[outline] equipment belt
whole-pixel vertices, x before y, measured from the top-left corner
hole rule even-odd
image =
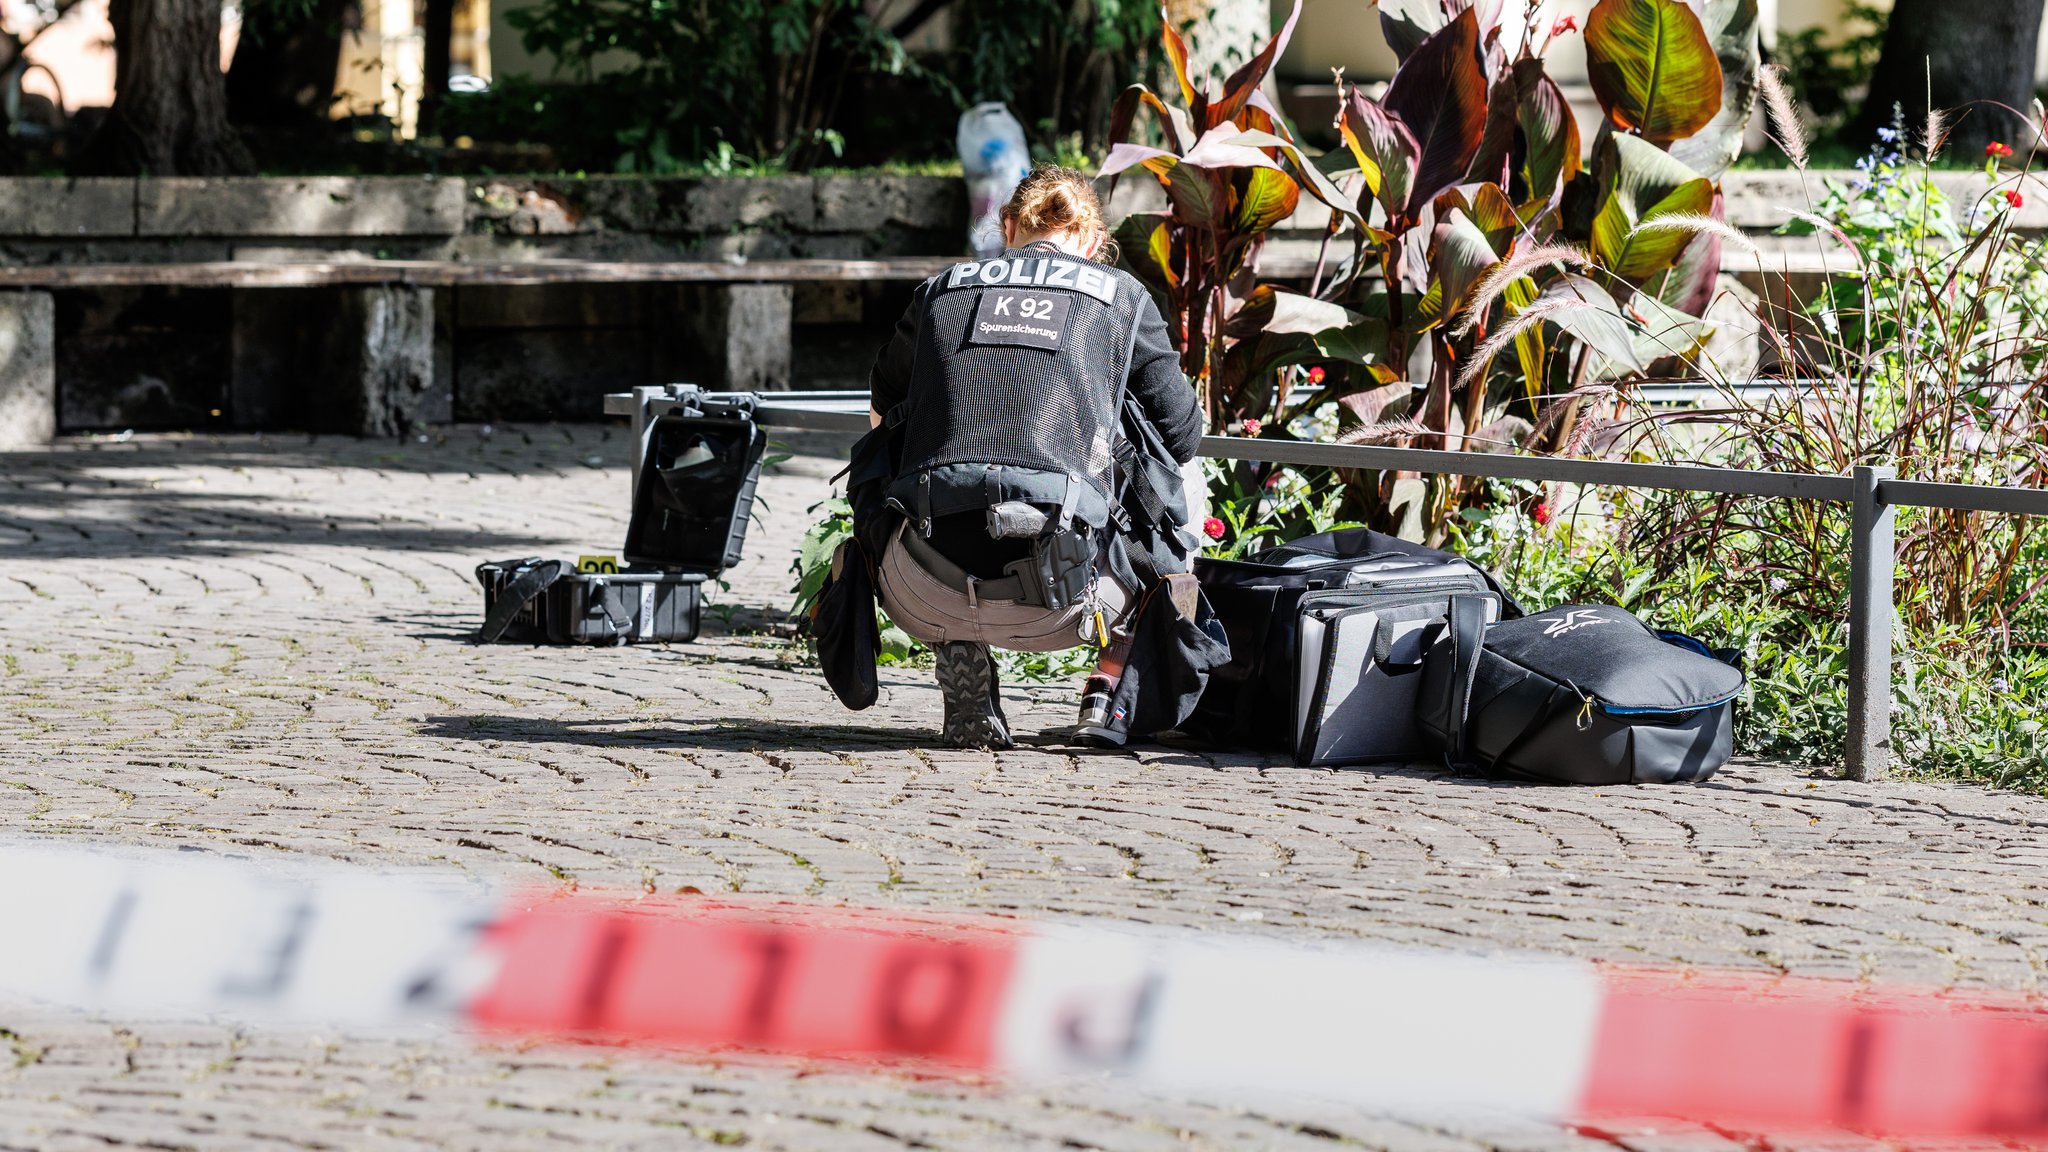
[[[931,544],[915,533],[906,531],[898,537],[912,559],[929,574],[948,586],[969,596],[971,601],[990,600],[1020,602],[1024,600],[1024,578],[1014,575],[991,579],[977,579],[938,552]]]

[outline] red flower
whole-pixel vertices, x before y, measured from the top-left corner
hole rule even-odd
[[[1325,370],[1322,366],[1318,365],[1310,367],[1308,371],[1308,379],[1311,385],[1318,386],[1322,383],[1326,375]]]
[[[1219,540],[1225,535],[1226,527],[1223,521],[1215,517],[1210,517],[1205,520],[1203,527],[1203,533],[1213,540]]]
[[[2001,193],[2009,206],[2015,209],[2022,207],[2024,203],[2024,198],[2018,190],[2007,189]]]
[[[2010,157],[2015,153],[2011,147],[2001,142],[1993,141],[1985,145],[1985,156],[1995,158],[2005,158]]]
[[[1575,16],[1568,15],[1561,18],[1554,23],[1550,32],[1552,39],[1568,32],[1577,31],[1579,26]]]
[[[1532,517],[1536,524],[1540,526],[1549,524],[1551,517],[1551,509],[1547,502],[1537,502],[1532,509]]]
[[[1242,421],[1243,435],[1249,438],[1256,438],[1261,434],[1262,423],[1254,418],[1247,418]]]

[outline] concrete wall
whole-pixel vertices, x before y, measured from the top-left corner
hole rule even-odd
[[[366,260],[392,258],[516,261],[549,259],[656,260],[934,255],[962,251],[966,199],[958,179],[930,177],[863,178],[832,176],[734,180],[362,178],[94,180],[0,179],[0,263]],[[151,288],[55,292],[57,409],[63,429],[290,426],[312,408],[283,395],[306,358],[329,359],[335,351],[307,333],[364,309],[392,305],[337,290],[186,290]],[[733,355],[718,341],[694,339],[699,315],[720,306],[674,286],[441,289],[413,305],[432,309],[435,368],[416,409],[427,419],[595,418],[602,393],[637,384],[691,379],[720,384]],[[783,301],[746,301],[746,308],[780,307],[794,325],[797,386],[860,387],[875,348],[907,302],[908,285],[804,286]]]

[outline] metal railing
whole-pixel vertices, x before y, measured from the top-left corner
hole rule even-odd
[[[1847,475],[1785,473],[1732,468],[1205,436],[1200,449],[1205,457],[1284,464],[1370,469],[1832,502],[1851,506],[1851,565],[1848,593],[1848,732],[1844,756],[1847,777],[1861,782],[1883,779],[1890,770],[1890,706],[1892,694],[1895,559],[1894,510],[1901,506],[2048,516],[2048,490],[1900,480],[1891,466],[1857,466]],[[868,427],[866,392],[766,393],[756,416],[766,426],[855,433]],[[652,418],[679,406],[670,388],[638,388],[606,397],[606,413],[631,417],[642,452]]]

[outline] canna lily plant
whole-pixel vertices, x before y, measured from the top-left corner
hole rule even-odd
[[[1185,368],[1205,386],[1212,428],[1242,427],[1247,418],[1283,425],[1334,406],[1337,439],[1421,447],[1581,449],[1599,429],[1627,381],[1691,363],[1705,342],[1723,241],[1743,242],[1723,221],[1718,180],[1736,158],[1757,95],[1759,56],[1756,0],[1598,0],[1584,26],[1589,75],[1604,117],[1587,141],[1544,61],[1549,45],[1575,29],[1568,19],[1541,28],[1539,3],[1516,22],[1503,21],[1501,0],[1381,0],[1378,19],[1401,64],[1380,93],[1346,83],[1335,125],[1342,147],[1309,162],[1256,90],[1294,20],[1214,98],[1190,85],[1176,35],[1165,35],[1188,108],[1172,108],[1141,86],[1125,92],[1111,139],[1125,140],[1139,106],[1152,109],[1166,147],[1121,143],[1104,168],[1111,176],[1142,166],[1165,185],[1170,208],[1126,221],[1118,233],[1130,267],[1165,297],[1181,320]],[[1477,489],[1456,478],[1349,474],[1353,514],[1432,540]],[[1305,193],[1332,209],[1324,257],[1306,291],[1256,281],[1256,258],[1264,236]]]
[[[1181,102],[1173,105],[1141,83],[1124,90],[1113,108],[1109,137],[1113,147],[1100,173],[1111,180],[1138,170],[1158,180],[1170,206],[1161,212],[1132,214],[1119,225],[1116,236],[1124,264],[1158,295],[1182,353],[1183,369],[1201,391],[1212,427],[1241,426],[1243,417],[1263,414],[1262,396],[1279,369],[1317,359],[1359,358],[1354,347],[1370,321],[1329,299],[1258,281],[1258,262],[1268,231],[1294,214],[1305,193],[1355,228],[1365,227],[1353,200],[1300,147],[1260,87],[1290,37],[1301,10],[1297,0],[1283,28],[1214,92],[1190,77],[1186,45],[1168,22],[1162,31],[1165,53]],[[1149,115],[1156,144],[1132,140],[1141,111]]]
[[[1587,413],[1611,409],[1623,382],[1693,362],[1711,331],[1701,318],[1714,296],[1723,240],[1743,241],[1723,221],[1718,180],[1736,157],[1756,98],[1758,61],[1756,0],[1708,0],[1701,12],[1681,0],[1598,0],[1584,26],[1589,79],[1604,115],[1588,148],[1543,55],[1571,22],[1509,30],[1499,21],[1499,6],[1450,0],[1386,0],[1379,18],[1402,63],[1379,97],[1347,85],[1336,127],[1345,147],[1324,163],[1326,174],[1357,183],[1365,243],[1348,288],[1355,309],[1386,320],[1385,372],[1325,392],[1340,404],[1343,440],[1485,450],[1519,447],[1579,451],[1604,421]],[[1459,478],[1375,477],[1385,522],[1432,538],[1477,489]]]

